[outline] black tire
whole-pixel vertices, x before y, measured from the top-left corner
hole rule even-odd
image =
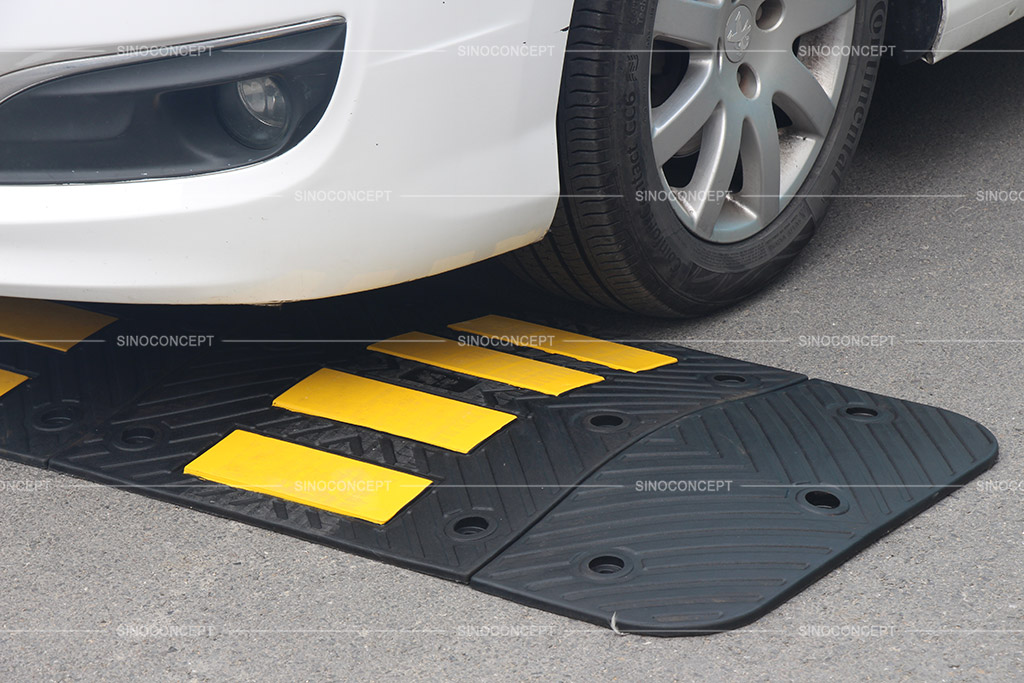
[[[829,203],[824,197],[834,195],[847,170],[860,137],[880,65],[880,49],[851,57],[833,124],[800,192],[773,222],[756,235],[732,244],[708,242],[688,230],[667,201],[640,201],[640,194],[663,187],[654,155],[649,123],[650,113],[650,53],[657,0],[645,3],[640,0],[576,0],[568,41],[557,123],[563,196],[549,235],[541,242],[507,256],[513,270],[549,291],[591,304],[655,316],[674,317],[700,315],[737,302],[763,288],[794,259],[811,238]],[[885,31],[887,0],[857,0],[853,45],[881,47]]]

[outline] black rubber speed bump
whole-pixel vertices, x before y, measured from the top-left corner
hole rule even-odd
[[[678,348],[657,348],[672,353],[681,362],[643,374],[606,370],[565,358],[545,361],[601,373],[605,380],[555,397],[437,369],[386,355],[368,353],[351,356],[342,349],[304,347],[295,352],[281,353],[269,348],[235,346],[217,351],[148,392],[138,404],[98,427],[90,436],[51,461],[50,467],[328,544],[371,557],[385,559],[463,583],[612,456],[646,434],[685,415],[716,404],[788,386],[803,380],[800,375]],[[391,468],[431,480],[435,484],[383,527],[263,494],[217,485],[184,474],[184,467],[238,429]],[[518,417],[467,455],[358,426],[275,407],[273,401],[324,367],[514,415]],[[125,436],[150,435],[148,444]]]
[[[180,341],[180,336],[153,324],[141,326],[128,321],[85,311],[81,308],[43,302],[46,306],[39,309],[16,300],[0,298],[0,373],[27,378],[16,386],[0,393],[0,457],[28,464],[45,467],[51,457],[83,437],[91,429],[123,407],[134,404],[142,392],[200,352],[199,341],[191,337],[176,345],[166,344],[154,349],[149,341],[161,339]],[[62,322],[62,312],[69,314]]]
[[[629,632],[670,635],[714,632],[742,625],[767,611],[890,530],[995,463],[997,444],[987,429],[958,415],[805,378],[797,374],[664,344],[647,344],[624,350],[602,341],[491,316],[421,333],[406,334],[376,345],[220,343],[188,360],[177,353],[136,356],[112,345],[76,348],[49,362],[28,362],[13,345],[0,345],[0,366],[9,372],[0,404],[0,454],[455,580],[523,603]],[[75,400],[99,405],[69,438],[34,449],[33,426],[23,415],[37,386],[75,388]],[[108,397],[87,369],[96,356],[136,382]],[[434,424],[425,412],[436,405],[450,424]]]
[[[761,395],[748,397],[703,410],[661,428],[621,451],[471,580],[484,591],[628,632],[661,635],[701,634],[737,628],[757,618],[992,465],[996,454],[996,439],[977,423],[948,412],[814,380]]]

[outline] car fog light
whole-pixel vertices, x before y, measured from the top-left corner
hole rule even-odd
[[[282,142],[287,135],[291,107],[284,90],[273,77],[265,76],[235,82],[221,86],[218,99],[222,122],[231,135],[244,145],[257,149],[271,148]]]

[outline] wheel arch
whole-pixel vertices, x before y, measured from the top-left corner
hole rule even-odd
[[[888,17],[886,36],[886,45],[891,46],[896,59],[903,64],[927,57],[937,42],[942,29],[948,0],[889,0]],[[572,0],[573,9],[576,5],[578,0]]]
[[[941,32],[945,10],[946,0],[889,0],[888,20],[886,34],[886,44],[892,48],[895,59],[900,63],[904,64],[927,57],[935,45]]]

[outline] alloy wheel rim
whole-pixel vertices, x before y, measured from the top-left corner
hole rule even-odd
[[[652,55],[651,120],[654,153],[667,198],[686,227],[703,240],[732,244],[756,235],[778,217],[799,190],[820,153],[837,112],[852,46],[856,0],[660,0],[656,15]]]

